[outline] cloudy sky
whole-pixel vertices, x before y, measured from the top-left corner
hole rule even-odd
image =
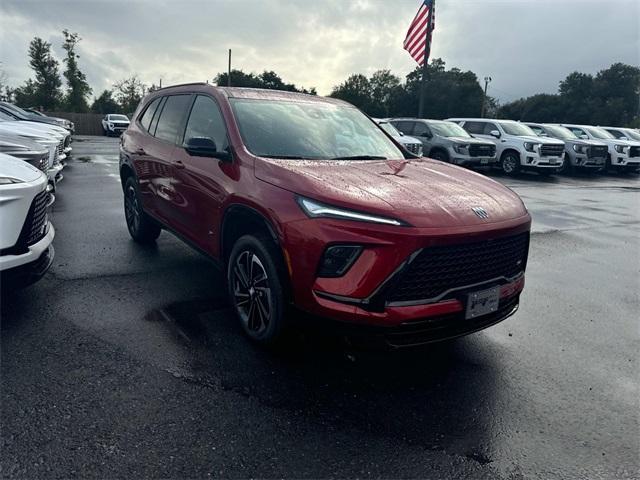
[[[401,46],[408,26],[421,0],[151,0],[147,1],[49,0],[0,0],[0,60],[9,84],[18,85],[32,75],[28,65],[27,48],[32,37],[39,36],[52,43],[58,60],[63,58],[61,31],[65,28],[80,33],[80,64],[96,94],[120,79],[137,73],[147,85],[162,78],[163,85],[209,79],[226,70],[227,48],[233,49],[234,67],[249,71],[275,70],[288,82],[307,87],[315,86],[320,94],[327,94],[351,73],[369,74],[384,67],[403,77],[416,66]],[[448,65],[474,71],[480,77],[491,76],[490,94],[503,102],[535,93],[557,91],[558,81],[574,70],[594,73],[618,61],[636,65],[640,63],[640,0],[438,0],[436,8],[437,26],[434,35],[432,57],[442,57]]]

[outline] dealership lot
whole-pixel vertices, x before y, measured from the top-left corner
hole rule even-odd
[[[513,178],[495,177],[522,196],[534,219],[526,288],[519,313],[501,324],[450,344],[390,353],[352,348],[333,336],[301,331],[299,341],[283,352],[269,353],[247,343],[226,307],[224,279],[217,269],[166,232],[154,249],[132,243],[125,226],[117,164],[117,138],[78,137],[51,215],[57,229],[55,264],[39,284],[2,301],[2,475],[8,477],[58,476],[245,477],[366,477],[551,478],[634,478],[638,471],[638,335],[637,320],[639,283],[640,185],[637,176],[600,175],[544,178],[533,174]]]

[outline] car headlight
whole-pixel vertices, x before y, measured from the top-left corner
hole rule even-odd
[[[307,198],[297,197],[297,201],[303,211],[311,218],[332,218],[365,222],[398,226],[409,226],[404,222],[396,219],[372,215],[367,213],[354,211],[328,205]]]
[[[625,153],[629,146],[625,145],[615,145],[614,147],[616,151],[617,152],[622,154]]]
[[[467,144],[455,144],[454,143],[453,148],[456,153],[463,154],[467,154],[468,152],[469,145]]]
[[[9,177],[0,177],[0,185],[4,185],[13,184],[23,183],[23,181],[15,178]]]
[[[533,152],[535,151],[535,147],[540,145],[539,143],[529,142],[524,142],[524,144],[523,144],[526,151]]]
[[[113,123],[109,122],[108,121],[108,126],[109,128],[113,128]]]
[[[581,154],[586,153],[586,151],[587,147],[583,145],[573,144],[573,149],[576,153],[580,153]]]

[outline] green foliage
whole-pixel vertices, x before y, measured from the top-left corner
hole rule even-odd
[[[121,113],[121,109],[120,106],[113,97],[113,91],[109,90],[104,90],[99,97],[95,98],[93,103],[91,106],[91,111],[95,113],[106,114],[117,113]]]
[[[577,72],[570,73],[559,85],[559,91],[557,95],[538,94],[503,105],[499,110],[499,117],[525,121],[544,122],[567,122],[596,125],[631,126],[640,124],[640,68],[620,63],[616,63],[592,76],[593,75]]]
[[[67,52],[67,56],[64,60],[66,65],[66,69],[63,74],[67,80],[68,90],[64,100],[64,104],[67,111],[74,112],[87,112],[89,109],[87,102],[87,97],[93,92],[87,81],[85,74],[79,70],[77,59],[81,57],[75,51],[78,43],[81,39],[77,33],[69,33],[67,29],[63,30],[64,40],[62,47]]]
[[[135,74],[133,76],[119,81],[114,86],[116,100],[118,103],[122,112],[126,114],[130,114],[134,112],[138,105],[144,95],[145,90],[145,86]]]
[[[62,83],[58,71],[58,61],[51,55],[51,44],[38,37],[34,37],[29,46],[30,65],[35,74],[35,80],[29,79],[23,86],[16,88],[14,93],[16,102],[21,105],[29,107],[34,106],[41,107],[45,110],[54,110],[60,105],[62,97],[60,89]]]
[[[290,91],[317,95],[315,88],[307,89],[303,87],[298,88],[293,84],[285,83],[279,75],[273,71],[265,71],[259,75],[254,73],[246,73],[241,70],[231,70],[231,86],[236,87],[259,88]],[[227,72],[217,74],[213,81],[219,86],[227,86],[229,76]]]

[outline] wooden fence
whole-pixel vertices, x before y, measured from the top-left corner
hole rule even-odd
[[[103,114],[89,113],[52,112],[51,112],[44,112],[47,116],[63,118],[72,121],[75,125],[75,135],[103,135],[101,121],[104,116]]]

